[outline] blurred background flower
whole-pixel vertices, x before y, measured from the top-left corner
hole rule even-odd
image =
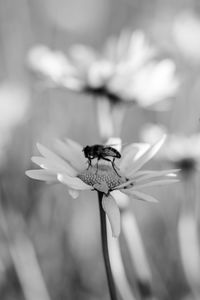
[[[163,60],[159,62],[154,61],[156,53],[156,50],[148,44],[147,39],[142,31],[131,32],[124,29],[118,38],[110,38],[107,42],[104,48],[103,53],[99,53],[87,46],[81,45],[75,45],[70,48],[68,58],[59,52],[54,52],[44,46],[37,46],[30,51],[28,61],[31,68],[40,74],[44,75],[56,85],[61,87],[65,87],[75,91],[89,93],[96,97],[106,97],[112,104],[125,101],[136,103],[145,108],[163,100],[167,100],[175,95],[179,84],[178,80],[175,75],[175,63],[169,59]]]
[[[165,146],[161,151],[160,154],[160,158],[161,158],[167,161],[176,167],[181,169],[182,173],[186,175],[199,170],[200,164],[199,166],[200,160],[200,135],[198,134],[194,134],[189,136],[178,134],[169,135],[169,136]]]
[[[182,175],[187,177],[200,170],[200,134],[196,133],[188,135],[181,133],[176,133],[170,134],[170,132],[167,136],[166,142],[161,149],[156,157],[158,160],[166,162],[172,166],[172,167],[180,169]],[[164,126],[156,124],[148,124],[144,126],[141,132],[141,138],[143,142],[148,142],[151,144],[158,140],[165,132],[167,135],[167,130]]]

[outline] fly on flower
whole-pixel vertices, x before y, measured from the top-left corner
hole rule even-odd
[[[118,175],[114,162],[116,158],[121,158],[121,154],[114,148],[110,146],[100,145],[97,144],[92,146],[87,146],[83,148],[83,151],[85,156],[88,160],[88,169],[92,164],[91,160],[97,158],[97,171],[98,169],[98,162],[100,159],[111,162],[113,168]],[[109,158],[107,157],[111,157],[114,159],[112,160]]]
[[[107,215],[111,225],[113,236],[119,236],[120,230],[120,213],[119,208],[116,202],[118,193],[124,193],[132,198],[152,202],[157,202],[155,198],[141,191],[145,187],[177,182],[176,175],[172,176],[177,170],[148,171],[140,170],[144,164],[148,161],[158,152],[166,137],[162,137],[158,142],[153,145],[143,144],[132,144],[125,147],[120,154],[121,157],[116,160],[115,164],[117,168],[118,172],[116,173],[111,164],[103,159],[97,164],[87,167],[88,161],[83,152],[83,147],[79,144],[69,139],[64,142],[58,140],[54,146],[54,151],[50,151],[45,147],[39,144],[37,145],[38,149],[42,156],[38,156],[32,157],[32,161],[43,169],[37,170],[30,170],[25,173],[32,178],[49,182],[61,182],[67,186],[70,194],[73,198],[77,198],[81,190],[94,190],[103,194],[102,206]]]

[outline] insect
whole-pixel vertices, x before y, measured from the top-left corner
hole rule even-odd
[[[88,169],[92,164],[92,159],[98,158],[97,159],[97,170],[98,168],[98,162],[100,159],[111,162],[113,168],[117,174],[119,177],[119,175],[115,167],[115,166],[114,162],[116,158],[121,158],[121,154],[114,148],[110,146],[95,144],[97,145],[88,146],[84,147],[82,151],[83,151],[85,156],[88,160]],[[109,157],[112,157],[113,159],[112,161]]]

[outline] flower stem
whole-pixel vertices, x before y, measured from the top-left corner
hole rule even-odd
[[[101,238],[103,255],[105,266],[108,283],[109,290],[110,294],[111,300],[117,300],[117,295],[114,281],[112,273],[111,268],[108,250],[107,232],[106,223],[106,215],[104,209],[103,211],[102,203],[103,193],[99,192],[98,193],[99,207],[100,215],[101,233]]]

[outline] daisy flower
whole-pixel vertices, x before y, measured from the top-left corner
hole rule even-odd
[[[31,160],[43,169],[37,170],[32,170],[26,171],[26,175],[32,178],[46,181],[50,183],[56,182],[60,182],[66,185],[70,194],[73,198],[77,198],[80,192],[86,190],[96,191],[103,194],[102,206],[107,215],[111,225],[113,236],[119,236],[120,230],[120,212],[117,204],[116,204],[118,193],[123,193],[134,199],[142,200],[150,202],[158,202],[155,198],[141,191],[145,187],[167,184],[177,181],[174,173],[178,170],[164,170],[160,171],[140,170],[142,166],[154,156],[163,144],[165,137],[162,137],[158,142],[151,146],[147,144],[131,144],[125,147],[121,153],[121,158],[115,159],[114,168],[112,162],[101,159],[98,161],[95,157],[89,165],[88,159],[84,156],[83,147],[79,144],[67,138],[65,142],[58,140],[54,146],[54,151],[49,150],[40,144],[37,145],[38,149],[42,156],[33,156]]]
[[[191,135],[177,134],[168,134],[165,143],[157,155],[155,159],[166,161],[172,165],[176,168],[180,169],[181,173],[185,176],[190,175],[196,170],[200,170],[200,134],[196,133]],[[156,124],[153,125],[151,124],[146,125],[141,132],[141,138],[143,142],[147,142],[151,144],[165,133],[167,135],[167,130],[164,126]]]
[[[189,136],[182,134],[172,134],[168,137],[165,145],[161,151],[159,155],[159,157],[160,157],[168,161],[176,167],[180,169],[181,170],[183,175],[188,175],[192,174],[195,170],[200,170],[200,134],[196,133]]]
[[[56,86],[60,86],[78,92],[88,93],[98,97],[106,97],[113,103],[117,103],[123,101],[136,103],[140,106],[146,108],[174,96],[177,90],[179,84],[175,74],[175,66],[172,60],[165,60],[158,62],[154,59],[157,51],[150,45],[142,31],[136,31],[132,33],[128,31],[123,31],[118,38],[112,37],[108,40],[103,49],[100,53],[87,46],[81,45],[75,45],[71,47],[67,56],[57,51],[53,51],[44,45],[37,46],[29,52],[28,61],[30,68],[49,80]]]

